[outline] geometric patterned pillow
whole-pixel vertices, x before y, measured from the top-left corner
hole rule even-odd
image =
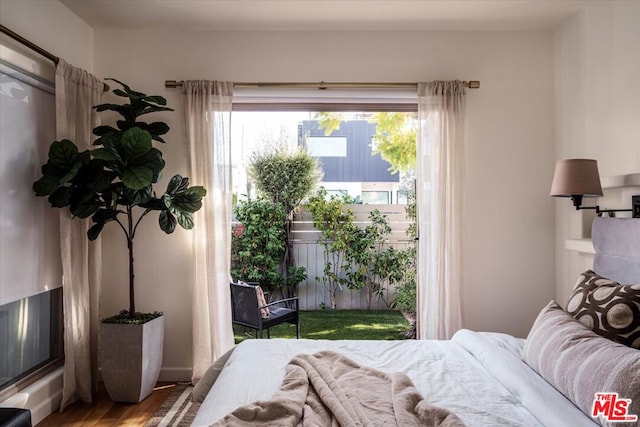
[[[600,276],[589,269],[579,277],[573,292],[568,301],[566,311],[572,315],[579,321],[597,334],[636,349],[640,349],[640,284],[630,285],[623,285]]]

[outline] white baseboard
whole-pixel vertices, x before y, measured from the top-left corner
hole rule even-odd
[[[21,390],[4,401],[0,403],[0,407],[11,407],[29,409],[31,412],[32,424],[36,425],[53,412],[59,409],[62,397],[62,386],[63,368],[61,367]]]

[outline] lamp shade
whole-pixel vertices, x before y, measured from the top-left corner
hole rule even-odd
[[[559,197],[584,196],[585,197],[598,197],[603,195],[600,180],[597,164],[597,160],[587,159],[566,159],[557,161],[550,193],[550,196]]]

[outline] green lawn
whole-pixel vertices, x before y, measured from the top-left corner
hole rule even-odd
[[[404,333],[409,329],[410,325],[398,311],[334,310],[316,310],[312,311],[300,311],[301,338],[316,339],[326,339],[387,340],[404,339]],[[295,338],[295,325],[283,324],[271,328],[271,338]],[[253,330],[249,330],[245,333],[242,327],[234,326],[234,331],[236,343],[255,336]],[[263,336],[266,338],[266,331]]]

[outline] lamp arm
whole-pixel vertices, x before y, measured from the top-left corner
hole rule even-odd
[[[596,215],[600,217],[604,213],[608,213],[610,217],[614,217],[613,213],[618,212],[631,212],[634,210],[630,209],[600,209],[600,207],[596,205],[596,206],[591,207],[587,207],[579,206],[575,209],[580,210],[584,210],[591,209],[595,210]]]
[[[608,213],[610,214],[616,212],[632,212],[634,209],[601,209],[598,205],[590,207],[581,206],[583,197],[582,195],[572,195],[571,197],[574,207],[578,210],[584,210],[591,209],[595,210],[596,215],[600,216],[604,213]]]
[[[599,209],[599,206],[596,206],[596,214],[600,215],[602,213],[622,212],[631,212],[634,210],[630,209]]]

